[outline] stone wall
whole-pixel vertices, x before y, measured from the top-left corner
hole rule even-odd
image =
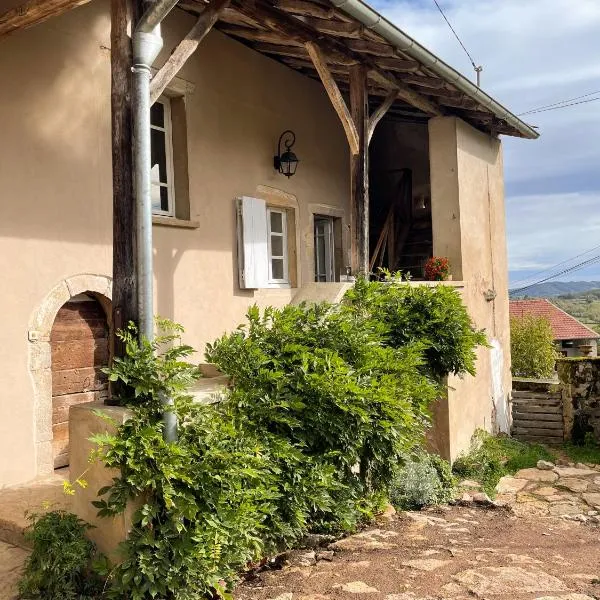
[[[588,433],[592,433],[596,441],[600,442],[600,358],[570,358],[557,360],[557,369],[563,396],[563,405],[565,416],[565,439],[571,439],[575,442],[583,442]]]

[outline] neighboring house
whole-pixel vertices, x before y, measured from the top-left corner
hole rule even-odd
[[[598,344],[599,334],[576,319],[546,299],[532,299],[528,300],[510,300],[510,317],[516,317],[531,316],[547,318],[552,329],[557,351],[565,357],[596,357],[598,353]]]
[[[199,348],[241,323],[250,304],[282,306],[298,297],[331,297],[345,276],[379,266],[409,269],[417,279],[424,260],[431,255],[449,256],[454,285],[462,294],[476,325],[487,330],[492,347],[478,349],[478,378],[450,379],[448,395],[436,408],[436,442],[441,453],[452,458],[467,447],[475,427],[507,429],[507,396],[511,390],[502,149],[498,134],[534,139],[537,133],[463,77],[360,1],[261,1],[222,3],[216,24],[158,99],[151,111],[155,313],[186,325],[186,341]],[[0,252],[2,331],[0,390],[0,485],[26,481],[67,463],[68,407],[106,395],[106,381],[100,370],[110,360],[112,325],[122,319],[119,306],[112,307],[113,285],[113,179],[111,151],[125,155],[130,146],[115,148],[111,128],[111,66],[119,52],[118,35],[111,40],[111,3],[107,0],[7,0],[0,14],[0,132],[0,175],[1,195]],[[158,69],[195,24],[207,3],[187,0],[169,14],[161,27],[165,45],[154,66]],[[299,159],[295,176],[286,177],[273,167],[281,134],[292,130],[281,139]],[[114,224],[115,236],[131,233],[118,217]],[[115,190],[115,207],[123,200]]]

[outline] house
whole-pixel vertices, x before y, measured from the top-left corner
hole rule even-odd
[[[466,448],[475,427],[508,429],[507,398],[510,390],[507,275],[501,134],[532,139],[538,134],[483,91],[359,0],[273,0],[239,1],[159,0],[153,7],[167,14],[158,33],[156,14],[132,27],[127,7],[138,0],[4,0],[0,15],[0,132],[0,144],[2,317],[0,432],[0,486],[27,481],[68,463],[68,406],[106,396],[106,382],[101,370],[116,349],[113,333],[138,310],[146,328],[154,312],[186,326],[186,341],[199,349],[242,321],[249,304],[282,306],[311,291],[326,296],[348,276],[380,267],[409,269],[418,280],[424,259],[433,254],[450,258],[454,286],[461,291],[476,325],[488,331],[492,348],[479,348],[478,376],[450,382],[448,394],[437,407],[436,443],[444,456],[453,457]],[[151,167],[149,171],[139,144],[151,140]],[[148,66],[137,54],[158,50]],[[131,30],[139,41],[132,59]],[[149,111],[149,92],[155,101]]]
[[[510,316],[517,318],[528,316],[542,317],[548,320],[553,332],[557,352],[566,357],[598,357],[598,344],[599,334],[546,299],[527,299],[523,300],[510,300]]]

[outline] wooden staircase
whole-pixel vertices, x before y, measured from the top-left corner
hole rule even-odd
[[[370,262],[370,271],[375,273],[378,268],[386,268],[392,272],[401,271],[415,279],[424,279],[424,265],[428,258],[432,256],[433,249],[431,215],[430,204],[421,208],[416,207],[413,196],[412,174],[409,169],[401,169],[396,174],[398,179],[393,196],[388,202],[389,206],[385,218],[381,224],[381,207],[377,205],[379,216],[379,223],[373,223],[372,235],[377,237],[371,239],[372,254]]]

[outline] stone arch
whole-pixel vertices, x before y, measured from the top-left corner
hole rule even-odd
[[[80,294],[86,293],[97,299],[104,309],[110,328],[111,319],[112,279],[108,276],[92,274],[79,274],[62,280],[47,294],[30,319],[28,335],[29,343],[29,370],[33,385],[34,415],[34,441],[37,476],[53,473],[52,428],[52,381],[50,336],[53,324],[59,309],[67,302]]]

